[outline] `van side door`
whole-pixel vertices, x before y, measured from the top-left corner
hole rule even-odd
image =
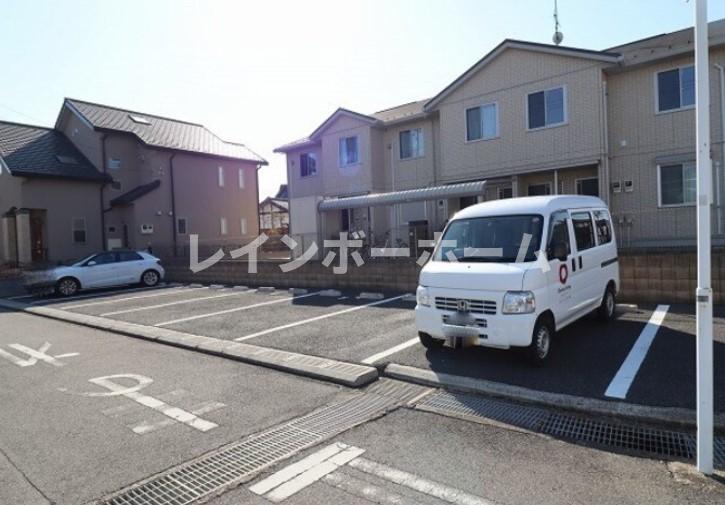
[[[591,212],[587,210],[575,210],[570,212],[573,230],[575,250],[570,262],[571,273],[577,300],[573,311],[579,315],[583,315],[597,307],[597,297],[601,298],[600,287],[600,281],[601,261],[597,261],[598,252],[596,246],[595,235]]]
[[[549,298],[549,308],[553,313],[557,327],[567,323],[572,316],[572,312],[576,299],[570,276],[569,265],[572,249],[572,245],[569,221],[570,217],[568,211],[558,211],[551,214],[549,221],[549,230],[546,249],[549,268],[547,279]]]

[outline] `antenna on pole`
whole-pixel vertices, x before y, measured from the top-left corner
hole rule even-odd
[[[552,38],[554,44],[558,46],[562,43],[564,37],[562,32],[560,31],[560,27],[558,15],[558,4],[557,0],[554,0],[554,12],[553,16],[555,24],[555,30],[554,34]]]

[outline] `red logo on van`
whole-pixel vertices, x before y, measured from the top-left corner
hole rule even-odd
[[[561,264],[559,270],[559,277],[561,284],[566,284],[566,283],[568,279],[568,268],[566,264]]]

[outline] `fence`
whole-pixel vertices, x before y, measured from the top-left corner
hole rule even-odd
[[[417,286],[420,267],[413,258],[379,258],[375,261],[367,261],[360,267],[349,261],[348,273],[337,275],[333,273],[332,266],[326,267],[319,261],[310,261],[290,272],[284,273],[280,267],[286,260],[257,262],[257,273],[249,273],[249,262],[240,260],[224,260],[199,273],[192,273],[187,258],[174,258],[165,263],[169,280],[183,282],[238,284],[252,286],[274,286],[282,288],[294,287],[413,292]],[[696,252],[691,250],[638,250],[620,251],[619,259],[621,284],[619,300],[641,303],[693,303],[696,284]],[[716,304],[725,304],[725,249],[715,249],[712,256],[713,286]]]

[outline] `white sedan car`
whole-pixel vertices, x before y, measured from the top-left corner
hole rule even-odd
[[[31,291],[53,291],[62,296],[71,296],[83,289],[93,289],[135,284],[151,287],[157,285],[164,276],[165,272],[159,259],[149,253],[138,251],[121,250],[97,253],[69,266],[61,266],[40,272],[30,272],[25,275],[25,287]]]

